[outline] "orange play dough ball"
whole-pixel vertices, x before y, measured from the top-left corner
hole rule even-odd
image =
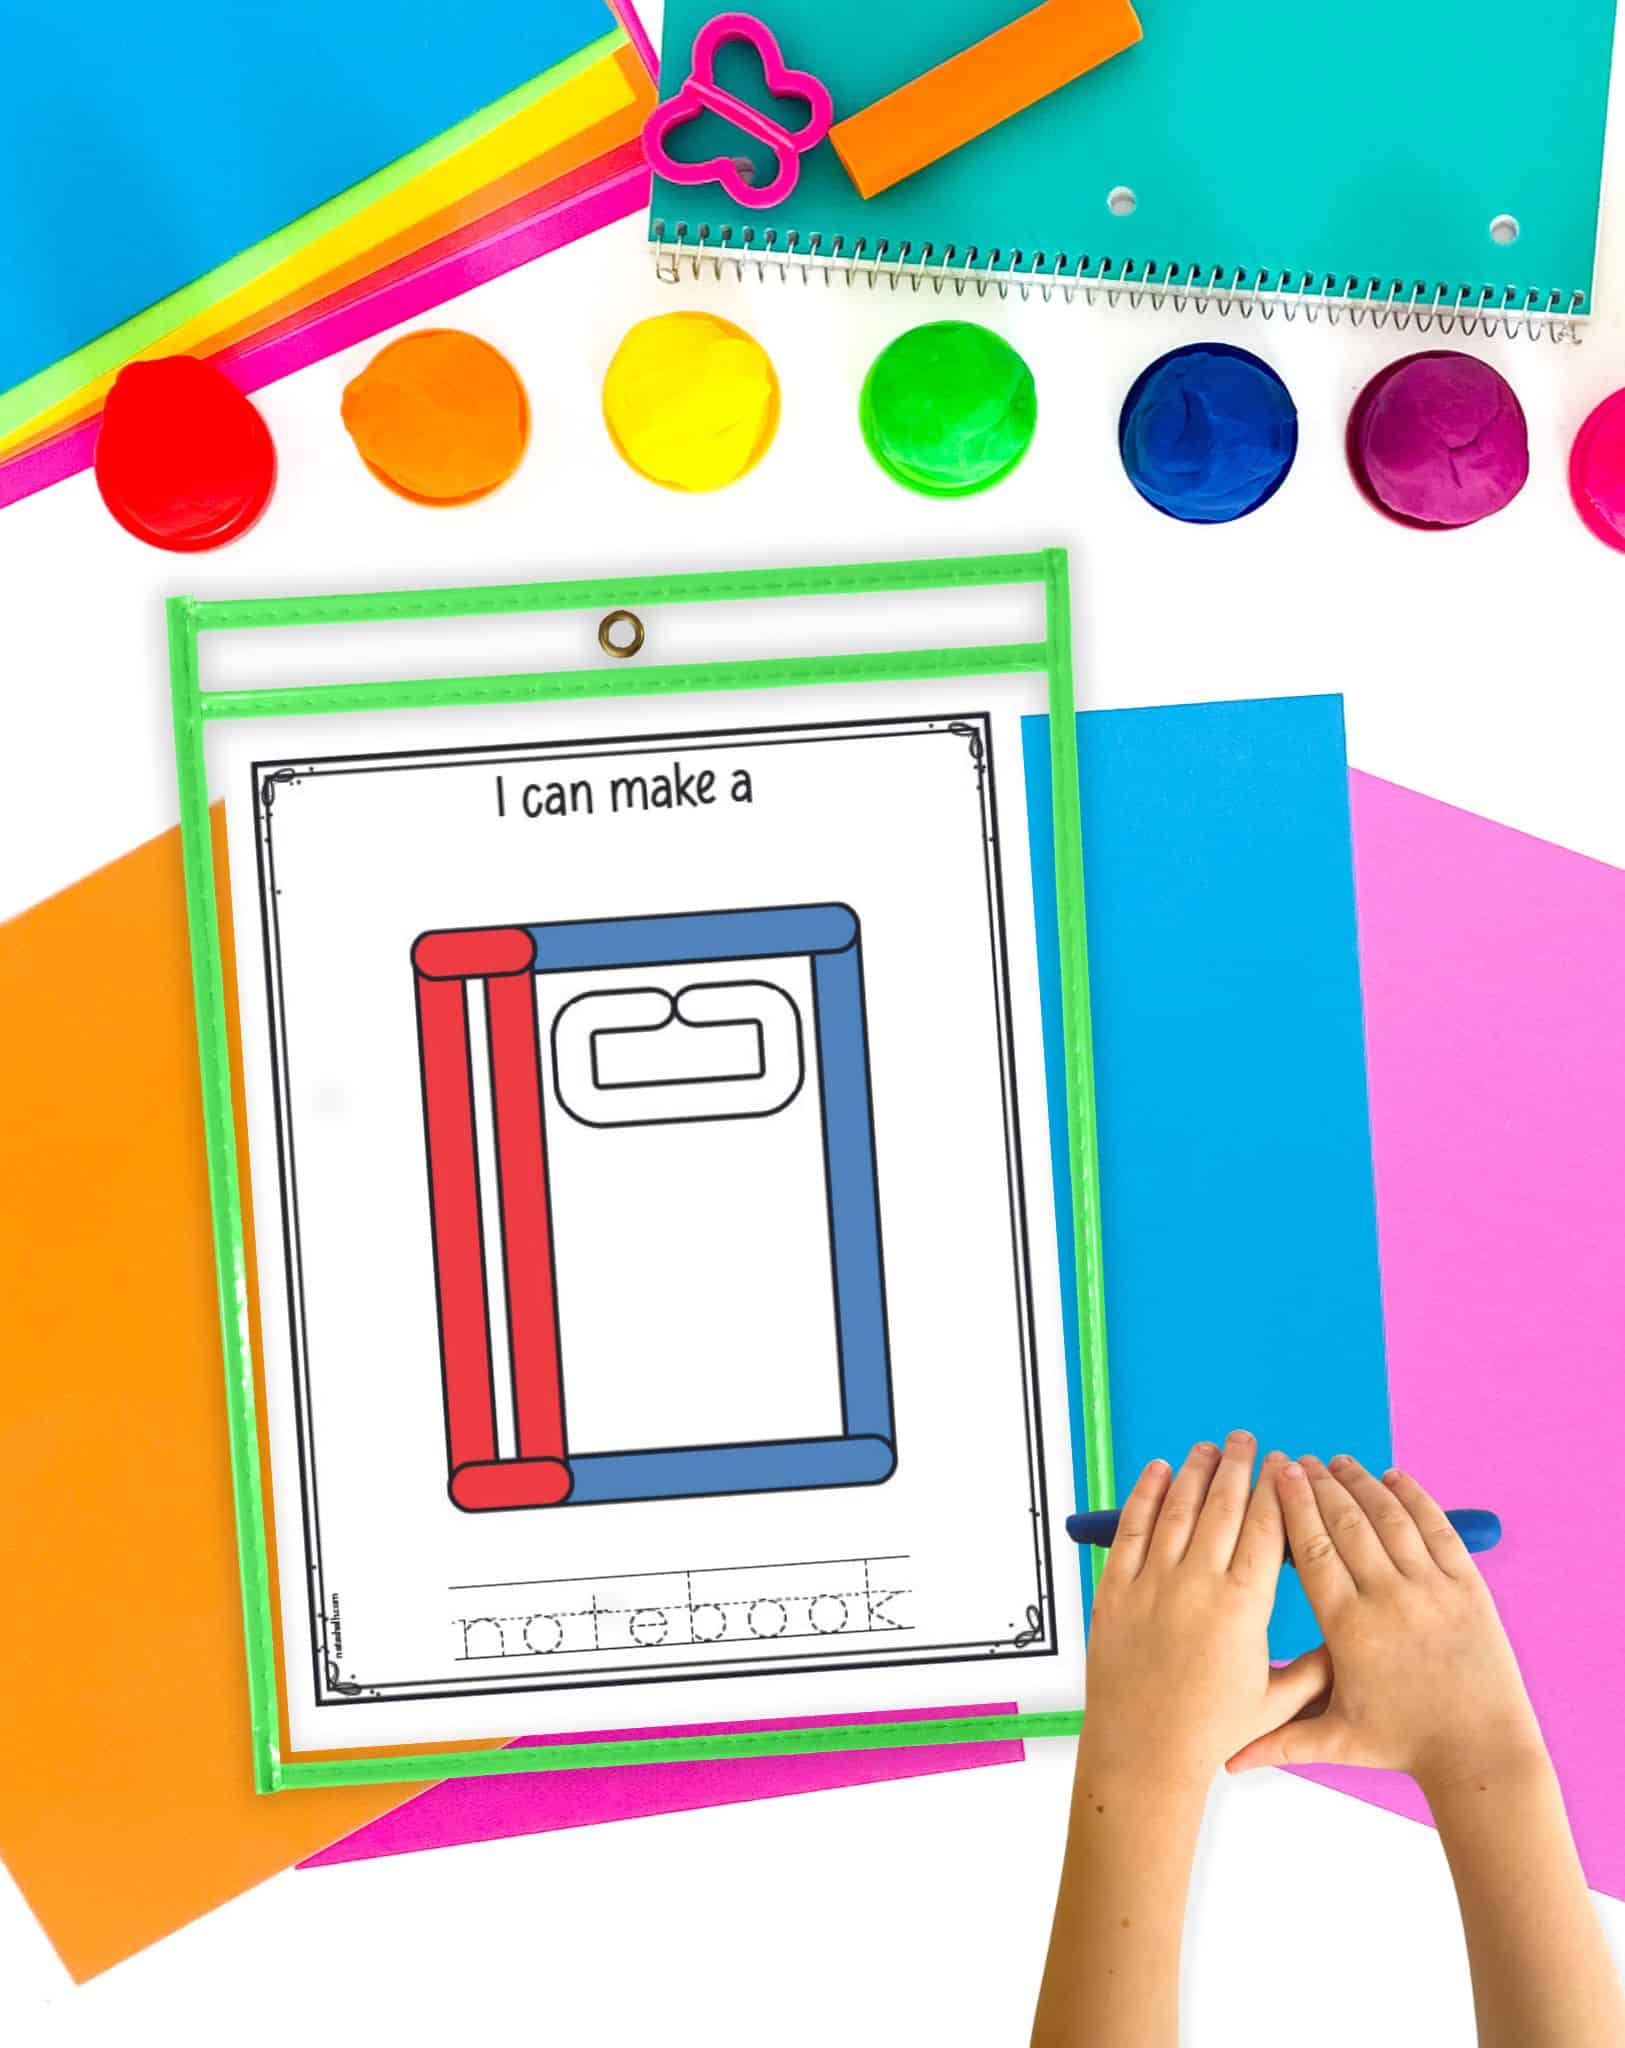
[[[529,433],[529,407],[522,382],[505,357],[480,338],[455,329],[414,330],[387,345],[344,390],[341,415],[363,461],[378,479],[396,493],[419,504],[450,505],[471,502],[496,489],[513,474],[523,456]]]

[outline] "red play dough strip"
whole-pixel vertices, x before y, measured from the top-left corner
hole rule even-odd
[[[430,1192],[449,1457],[453,1471],[466,1464],[483,1468],[496,1457],[496,1438],[465,986],[461,980],[431,979],[420,971],[416,978],[422,1061],[424,1112],[430,1167]]]
[[[120,372],[108,396],[96,448],[95,475],[105,505],[121,526],[147,544],[172,551],[193,552],[220,547],[247,532],[264,512],[276,480],[276,457],[269,432],[258,410],[217,367],[187,355],[130,363]]]

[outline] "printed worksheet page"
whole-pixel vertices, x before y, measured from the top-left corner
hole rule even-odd
[[[1076,1705],[1082,1645],[1075,1556],[1060,1529],[1071,1487],[1019,721],[1044,705],[1044,679],[1024,677],[451,712],[290,719],[212,738],[228,807],[286,1711],[291,1752],[687,1720],[1021,1698],[1022,1705]]]

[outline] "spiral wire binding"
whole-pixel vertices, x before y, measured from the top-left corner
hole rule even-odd
[[[1100,262],[1011,251],[901,246],[857,240],[848,250],[839,236],[825,250],[822,236],[770,230],[699,227],[690,241],[688,223],[676,223],[668,240],[665,221],[652,220],[649,234],[658,279],[667,283],[706,277],[832,283],[944,295],[1073,301],[1138,306],[1270,320],[1360,324],[1416,333],[1582,342],[1584,294],[1516,288],[1427,286],[1372,278],[1190,266]]]

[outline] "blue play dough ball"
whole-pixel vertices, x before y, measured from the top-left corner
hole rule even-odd
[[[1297,412],[1287,386],[1269,366],[1245,350],[1214,343],[1197,343],[1170,352],[1144,370],[1129,391],[1119,420],[1119,445],[1126,474],[1143,497],[1166,514],[1190,523],[1224,523],[1256,510],[1274,494],[1290,470],[1297,448]]]

